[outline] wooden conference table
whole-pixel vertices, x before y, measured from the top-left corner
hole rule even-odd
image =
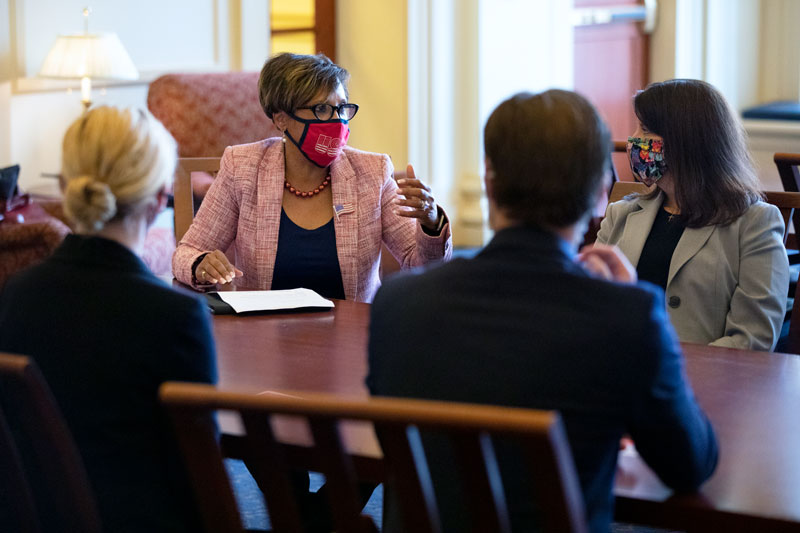
[[[714,424],[720,446],[720,462],[714,475],[697,494],[673,496],[634,453],[622,452],[615,487],[618,520],[696,531],[800,531],[800,355],[774,354],[683,344],[687,372],[699,402]],[[249,391],[282,390],[308,390],[367,397],[365,379],[369,305],[337,300],[334,311],[277,315],[217,316],[214,320],[221,388]],[[350,430],[346,438],[350,451],[378,464],[379,451],[373,435],[363,427]],[[296,439],[288,429],[286,440]]]

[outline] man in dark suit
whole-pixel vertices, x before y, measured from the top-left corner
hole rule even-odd
[[[609,131],[589,102],[577,94],[555,90],[535,95],[523,93],[506,100],[492,113],[485,128],[486,186],[494,238],[474,260],[455,260],[421,274],[393,277],[379,291],[372,306],[368,385],[372,394],[559,410],[562,414],[583,494],[591,531],[607,531],[613,515],[612,487],[620,438],[629,433],[641,455],[667,485],[677,490],[694,490],[713,473],[718,455],[713,429],[697,405],[683,372],[680,348],[665,311],[663,291],[652,285],[635,282],[635,271],[613,247],[597,247],[581,255],[575,254],[594,206],[607,191],[610,145]],[[458,478],[447,443],[428,435],[429,461],[444,531],[466,531],[469,514],[458,489]],[[513,450],[500,446],[498,454],[514,530],[529,531],[538,523],[524,472]],[[385,532],[402,531],[402,521],[389,485],[385,511]]]

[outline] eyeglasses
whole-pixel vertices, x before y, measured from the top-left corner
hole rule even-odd
[[[348,103],[343,103],[336,106],[326,103],[322,103],[311,106],[299,107],[296,109],[308,109],[312,111],[315,117],[319,120],[330,120],[333,116],[334,111],[336,111],[340,119],[347,120],[351,120],[356,114],[359,108],[358,104]]]

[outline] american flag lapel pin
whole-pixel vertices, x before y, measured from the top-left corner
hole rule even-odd
[[[352,203],[345,203],[343,204],[336,204],[332,207],[334,207],[334,213],[338,221],[340,216],[346,214],[354,212],[354,207]]]

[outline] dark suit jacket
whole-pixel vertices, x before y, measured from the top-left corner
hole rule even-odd
[[[372,306],[368,385],[373,394],[560,410],[564,420],[592,531],[607,531],[613,514],[612,486],[620,437],[630,432],[641,455],[669,487],[692,490],[712,474],[717,461],[717,446],[710,424],[696,404],[683,371],[680,348],[665,311],[663,291],[650,284],[631,286],[602,281],[591,277],[574,261],[567,245],[555,235],[529,228],[517,227],[500,231],[483,251],[472,260],[455,260],[421,274],[391,278],[379,291]],[[469,514],[461,501],[447,443],[428,436],[426,444],[431,446],[429,461],[445,531],[465,531]],[[501,445],[498,453],[515,531],[531,531],[537,522],[522,467],[513,451]],[[386,504],[385,533],[402,530],[389,486]]]
[[[52,391],[77,442],[96,494],[105,531],[180,531],[197,526],[197,514],[193,506],[187,477],[171,435],[172,431],[157,401],[157,387],[166,380],[216,382],[215,350],[207,311],[200,299],[175,291],[156,278],[132,251],[113,241],[95,237],[69,236],[49,260],[10,279],[0,296],[0,350],[34,357]],[[58,530],[56,524],[45,530]]]

